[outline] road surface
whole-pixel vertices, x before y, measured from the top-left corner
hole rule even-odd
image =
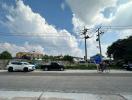
[[[97,73],[96,70],[93,74],[93,72],[79,71],[75,72],[77,71],[55,72],[57,71],[45,72],[28,72],[30,73],[18,72],[9,73],[6,71],[1,71],[0,74],[0,90],[5,91],[40,91],[55,92],[82,93],[90,93],[95,94],[93,93],[103,94],[107,94],[126,93],[132,93],[132,72],[120,73],[111,73],[113,72],[107,73]]]

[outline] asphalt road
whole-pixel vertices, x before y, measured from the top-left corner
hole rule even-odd
[[[0,90],[9,91],[39,91],[58,92],[63,92],[87,93],[101,93],[105,94],[132,93],[132,73],[84,73],[69,73],[57,72],[53,71],[55,72],[31,72],[27,73],[21,72],[15,72],[11,73],[5,72],[0,72]]]

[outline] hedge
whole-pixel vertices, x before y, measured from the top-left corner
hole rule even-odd
[[[95,70],[96,69],[96,65],[94,64],[69,64],[71,65],[66,65],[64,66],[66,70],[67,69],[75,69],[88,70]],[[121,67],[116,65],[110,65],[110,69],[121,69]],[[36,68],[37,69],[41,69],[41,65],[37,65]]]
[[[70,65],[65,65],[65,68],[68,69],[96,69],[96,65],[94,64],[72,64]]]

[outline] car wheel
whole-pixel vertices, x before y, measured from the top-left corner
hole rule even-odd
[[[44,71],[48,71],[48,68],[46,67],[45,66]]]
[[[60,68],[60,71],[64,71],[64,68]]]
[[[9,67],[8,70],[8,72],[13,72],[13,68],[11,67]]]
[[[24,68],[23,70],[24,72],[28,72],[28,68]]]

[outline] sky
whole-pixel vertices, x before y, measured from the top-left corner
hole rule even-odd
[[[101,35],[102,52],[105,57],[106,55],[107,47],[111,45],[116,40],[125,38],[132,35],[131,31],[132,23],[131,19],[132,17],[132,0],[0,0],[0,52],[6,50],[12,53],[13,57],[18,52],[31,52],[33,51],[49,55],[66,55],[66,54],[78,57],[84,57],[84,38],[80,35],[84,27],[84,26],[90,29],[87,34],[92,38],[87,39],[87,43],[88,57],[92,56],[99,53],[98,43],[96,40],[97,36],[96,29],[101,26],[101,31],[105,31],[103,35]],[[121,29],[117,29],[117,27],[120,28]]]

